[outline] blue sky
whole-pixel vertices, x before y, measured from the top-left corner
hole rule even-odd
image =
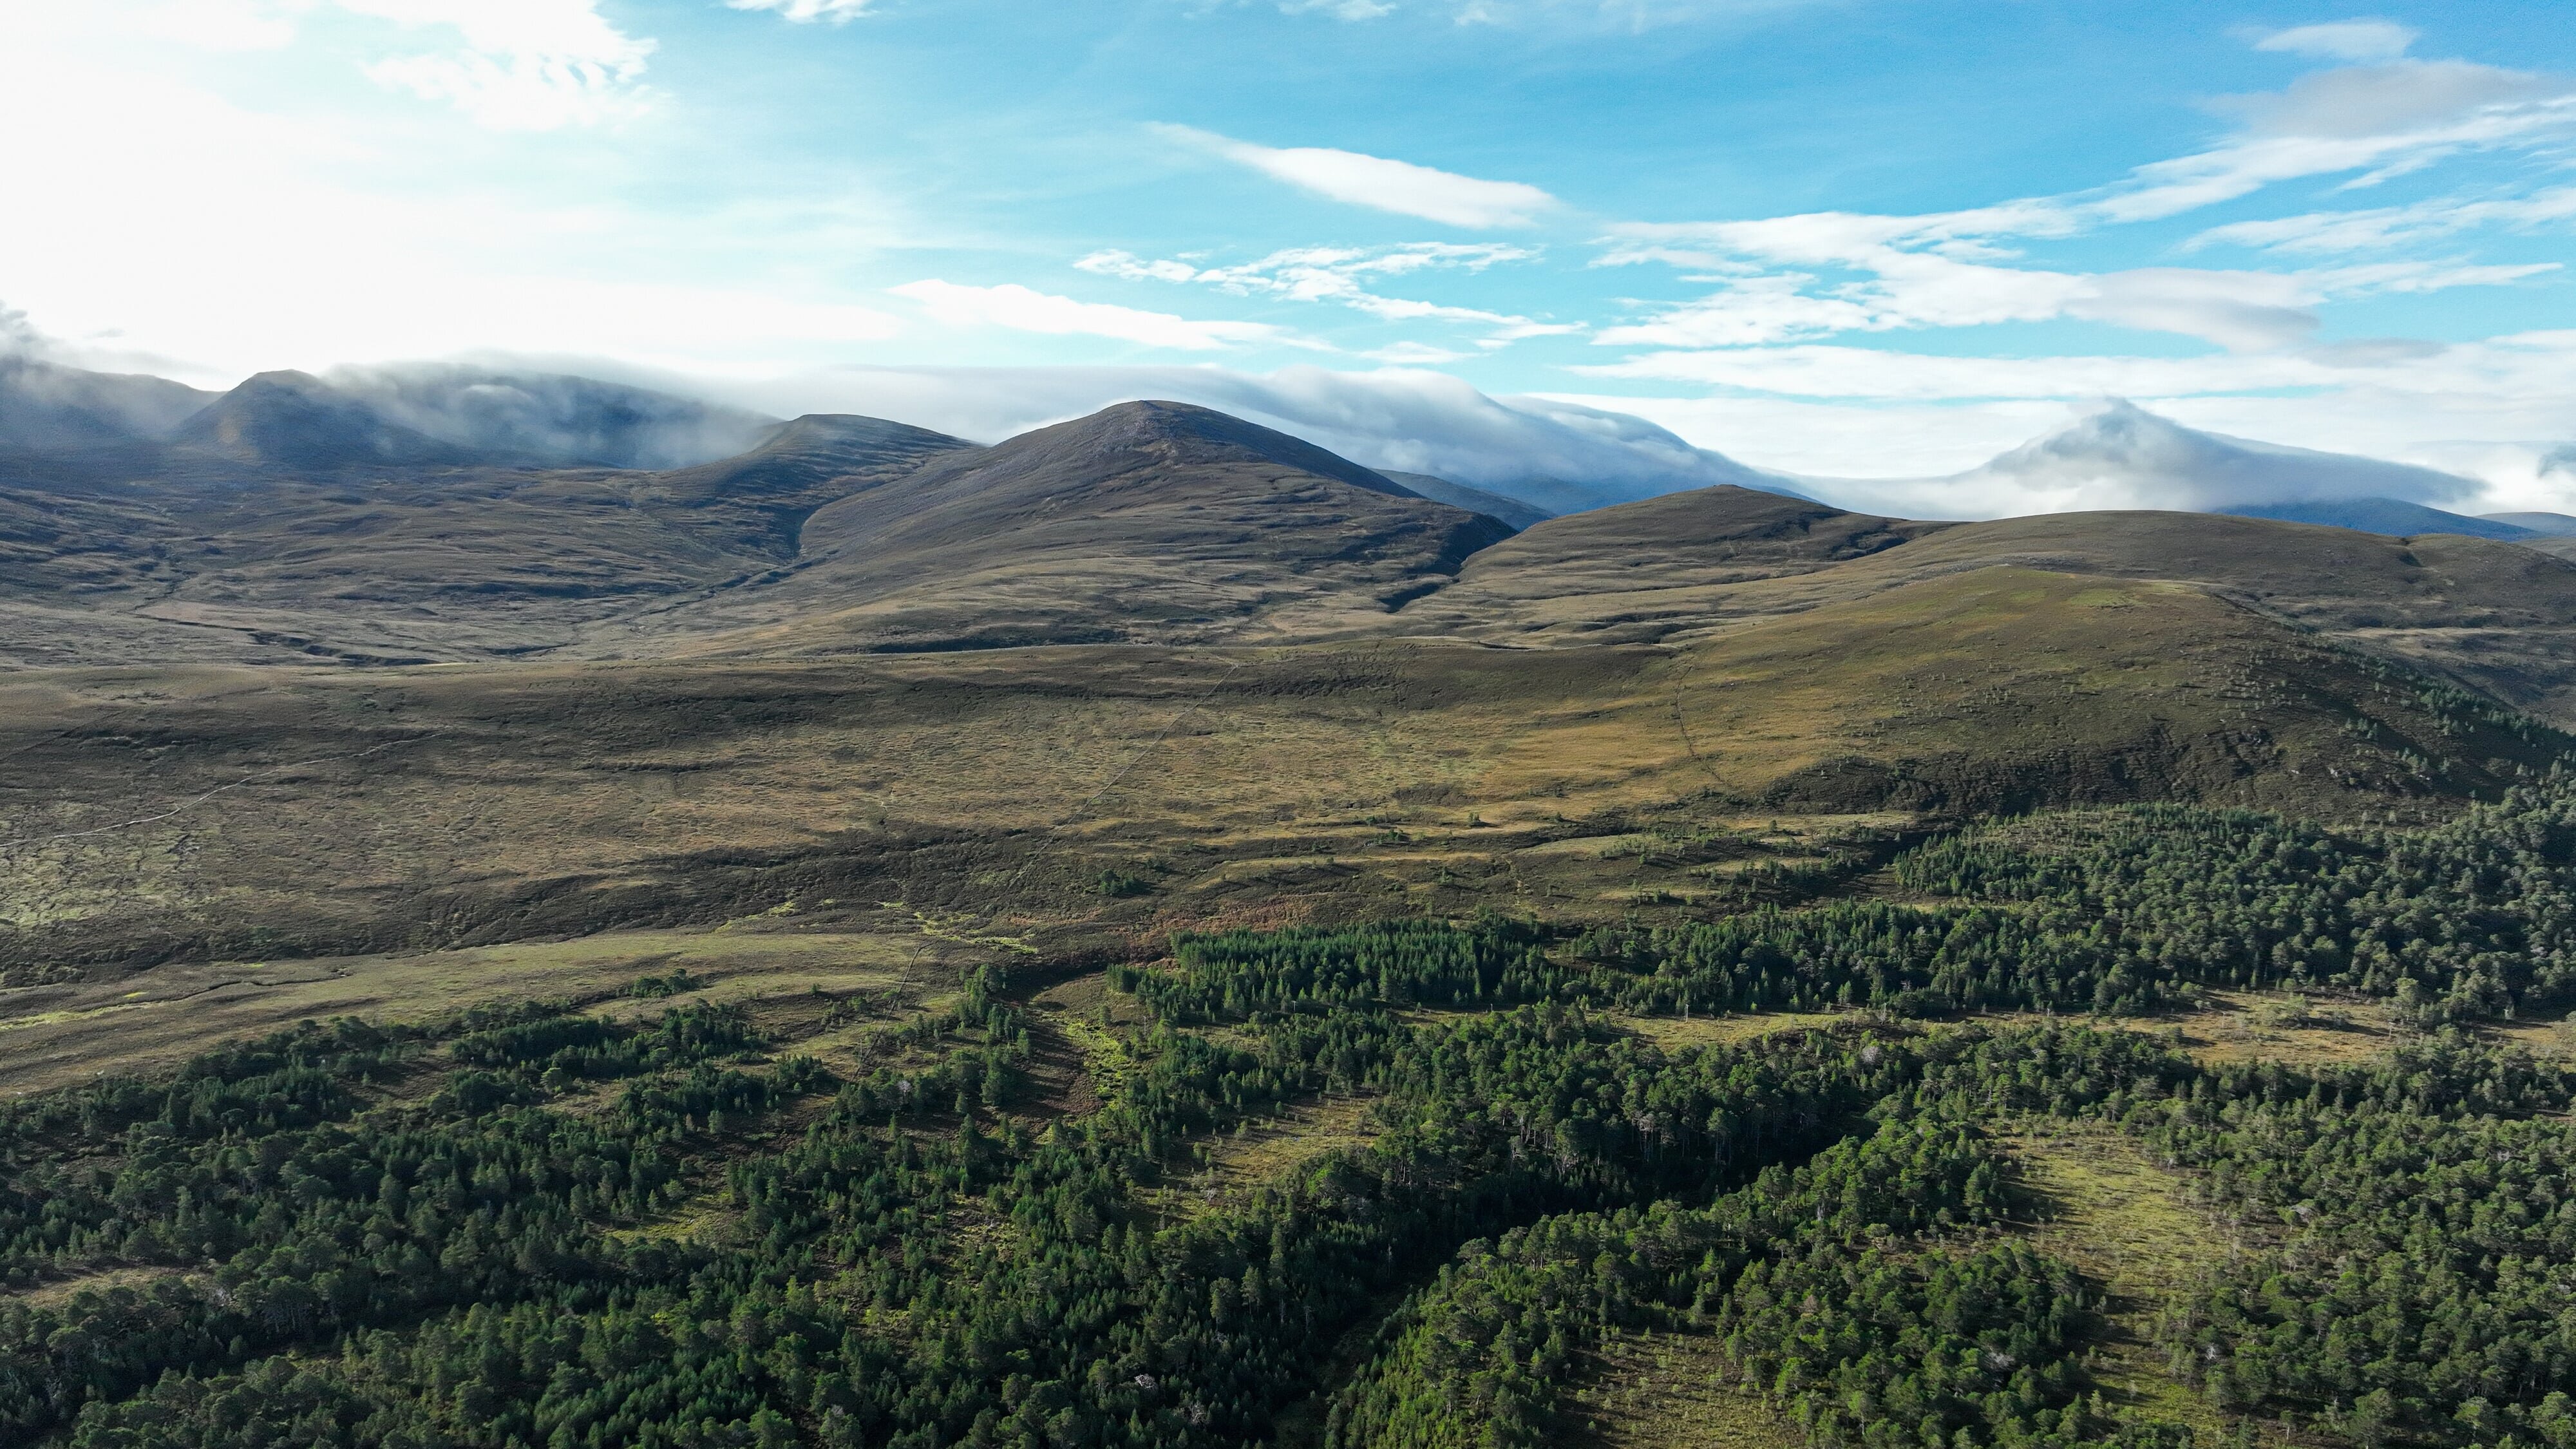
[[[1421,392],[1435,374],[1497,396],[1540,394],[1638,414],[1751,463],[1854,477],[1949,473],[2115,395],[2224,432],[2483,470],[2505,486],[2576,425],[2576,31],[2560,5],[2454,2],[2358,12],[2332,6],[1711,0],[539,0],[0,0],[0,121],[15,138],[0,298],[65,357],[223,382],[255,368],[501,354],[691,382],[772,407],[869,406],[995,431],[1175,371]]]

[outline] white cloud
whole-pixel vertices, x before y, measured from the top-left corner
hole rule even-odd
[[[1603,393],[1553,392],[1549,399],[1645,418],[1702,447],[1718,450],[1756,467],[1812,478],[1903,478],[1941,475],[1970,468],[2066,419],[2067,403],[2048,399],[1955,403],[1856,403],[1759,396],[1645,397]]]
[[[1483,180],[1400,161],[1330,148],[1271,148],[1183,126],[1161,125],[1154,128],[1160,133],[1329,199],[1464,228],[1524,227],[1558,206],[1556,199],[1540,188],[1517,182]]]
[[[60,7],[79,18],[0,15],[25,40],[77,43],[95,27],[217,54],[282,50],[310,34],[345,43],[345,38],[314,22],[326,10],[383,22],[391,29],[366,37],[365,48],[377,52],[357,65],[381,86],[456,107],[478,123],[501,130],[551,130],[621,119],[641,112],[651,97],[640,81],[656,41],[627,34],[599,11],[598,0],[150,0],[90,0],[89,5]]]
[[[932,278],[891,287],[888,291],[919,303],[935,321],[954,326],[990,326],[1049,335],[1090,335],[1179,350],[1204,351],[1256,344],[1306,345],[1284,329],[1267,324],[1232,321],[1206,321],[1041,293],[1017,284],[972,287]]]
[[[634,114],[644,102],[638,83],[657,42],[625,34],[599,12],[595,0],[335,0],[341,8],[411,30],[453,29],[462,43],[452,50],[397,56],[368,65],[365,72],[380,84],[453,105],[481,124],[502,130],[547,130],[598,123]]]
[[[1921,481],[2038,408],[2130,396],[2191,427],[2340,453],[2404,459],[2482,480],[2486,490],[2466,511],[2532,507],[2576,512],[2576,478],[2534,470],[2555,448],[2520,440],[2576,438],[2576,332],[2559,330],[2447,345],[2392,340],[2282,353],[2189,359],[2095,356],[2034,359],[1947,357],[1825,345],[1670,354],[1589,370],[1600,376],[1713,385],[1738,395],[1690,402],[1593,396],[1585,400],[1650,416],[1696,443],[1800,474],[1899,479],[1875,487],[1820,482],[1815,490],[1841,503],[1914,516],[1975,516],[2107,505],[2099,488]],[[2157,506],[2178,506],[2179,494],[2163,494]]]
[[[1639,33],[1664,26],[1711,22],[1756,22],[1813,6],[1818,0],[1443,0],[1439,5],[1423,4],[1422,9],[1445,12],[1455,24],[1537,29]],[[1306,0],[1311,5],[1330,5],[1351,0]]]
[[[1692,348],[1766,345],[1843,333],[1974,326],[2073,318],[2196,337],[2237,351],[2289,346],[2318,327],[2312,307],[2334,297],[2503,284],[2554,269],[2554,264],[2502,267],[2439,266],[2423,262],[2293,273],[2163,267],[2085,275],[1962,259],[2005,255],[1961,234],[1957,217],[1895,218],[1831,213],[1754,222],[1626,227],[1616,233],[1614,260],[1642,260],[1641,251],[1669,256],[1671,240],[1717,247],[1708,258],[1741,274],[1720,278],[1720,290],[1638,322],[1604,329],[1594,338],[1599,345]],[[1809,271],[1763,271],[1743,259],[1835,267],[1851,278],[1828,281]]]
[[[1434,366],[1461,360],[1473,354],[1407,340],[1361,354],[1372,360],[1393,365],[1412,366]]]
[[[1283,0],[1279,8],[1283,14],[1320,13],[1345,21],[1361,21],[1381,18],[1394,13],[1394,6],[1381,0]]]
[[[2113,396],[2163,397],[2180,394],[2324,386],[2347,380],[2313,359],[2278,354],[2180,359],[2103,355],[2024,358],[1936,355],[1827,344],[1803,344],[1710,351],[1661,352],[1574,370],[1590,376],[1693,383],[1800,398],[1929,401],[2018,398],[2044,399]]]
[[[2255,43],[2256,50],[2294,54],[2310,58],[2355,62],[2388,60],[2403,56],[2420,33],[2413,29],[2387,20],[2360,19],[2288,28],[2265,36]]]
[[[63,342],[66,362],[226,386],[251,370],[455,355],[482,349],[603,355],[703,369],[811,365],[897,334],[903,326],[872,292],[853,296],[784,264],[817,254],[865,256],[906,221],[901,206],[855,186],[828,203],[717,202],[682,215],[646,208],[553,165],[563,141],[496,147],[546,163],[516,176],[456,140],[461,121],[426,127],[407,102],[343,84],[331,88],[338,107],[261,108],[271,97],[224,95],[230,64],[172,50],[139,51],[117,8],[49,7],[32,17],[0,2],[0,133],[47,137],[10,157],[11,212],[52,217],[52,225],[0,227],[0,293]],[[368,46],[404,37],[384,25],[339,21],[328,34],[313,15],[297,52],[259,62],[326,76],[344,63],[344,41]]]
[[[776,12],[790,22],[803,23],[822,21],[840,24],[871,12],[875,0],[725,0],[727,7],[735,10]]]
[[[1595,334],[1597,344],[1678,349],[1773,346],[1859,332],[1978,326],[2072,318],[2199,338],[2239,352],[2294,346],[2320,326],[2314,307],[2337,297],[2509,283],[2553,269],[2412,262],[2401,268],[2282,272],[2162,267],[2089,275],[2022,266],[2011,243],[2063,238],[2233,199],[2278,180],[2374,168],[2367,180],[2468,148],[2538,144],[2576,130],[2576,84],[2459,61],[2399,61],[2312,73],[2280,92],[2226,103],[2244,121],[2238,136],[2202,152],[2137,168],[2122,182],[2093,191],[1913,217],[1827,212],[1735,221],[1614,225],[1598,264],[1661,263],[1706,272],[1716,291]],[[2546,193],[2526,200],[2409,208],[2219,227],[2200,239],[2322,251],[2464,228],[2482,222],[2531,225],[2576,213],[2576,194]],[[2298,45],[2362,44],[2342,31]]]
[[[1076,268],[1125,280],[1207,284],[1236,295],[1261,295],[1302,302],[1338,304],[1390,322],[1440,322],[1483,331],[1476,345],[1489,350],[1532,337],[1580,332],[1582,325],[1542,322],[1524,316],[1388,296],[1369,290],[1362,281],[1438,269],[1480,272],[1498,263],[1534,260],[1538,252],[1505,244],[1409,243],[1377,248],[1306,247],[1286,249],[1245,264],[1203,268],[1174,259],[1147,260],[1121,250],[1103,250],[1076,260]]]

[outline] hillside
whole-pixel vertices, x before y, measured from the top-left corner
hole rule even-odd
[[[1893,520],[1722,487],[1544,521],[1471,561],[1457,588],[1406,610],[1398,628],[1535,642],[1672,640],[1801,611],[1963,571],[2004,565],[2110,578],[2177,581],[2344,643],[2401,659],[2564,722],[2576,723],[2576,566],[2519,544],[2442,534],[2397,538],[2308,524],[2184,512],[2065,513],[1951,525]]]

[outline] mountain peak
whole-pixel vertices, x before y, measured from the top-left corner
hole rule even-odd
[[[1417,496],[1381,474],[1293,436],[1206,407],[1167,400],[1142,400],[1113,405],[1090,415],[1013,438],[988,452],[994,466],[1037,465],[1105,477],[1151,465],[1275,464],[1385,495]]]

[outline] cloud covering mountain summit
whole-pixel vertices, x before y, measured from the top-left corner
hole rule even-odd
[[[2380,499],[2439,507],[2471,500],[2484,486],[2474,479],[2413,464],[2291,447],[2196,430],[2123,401],[2116,401],[2068,426],[2004,453],[1976,468],[1938,479],[1819,482],[1816,486],[1838,502],[1920,515],[1928,508],[1953,517],[1991,517],[2097,509],[2157,509],[2193,512],[2222,512],[2272,506]]]

